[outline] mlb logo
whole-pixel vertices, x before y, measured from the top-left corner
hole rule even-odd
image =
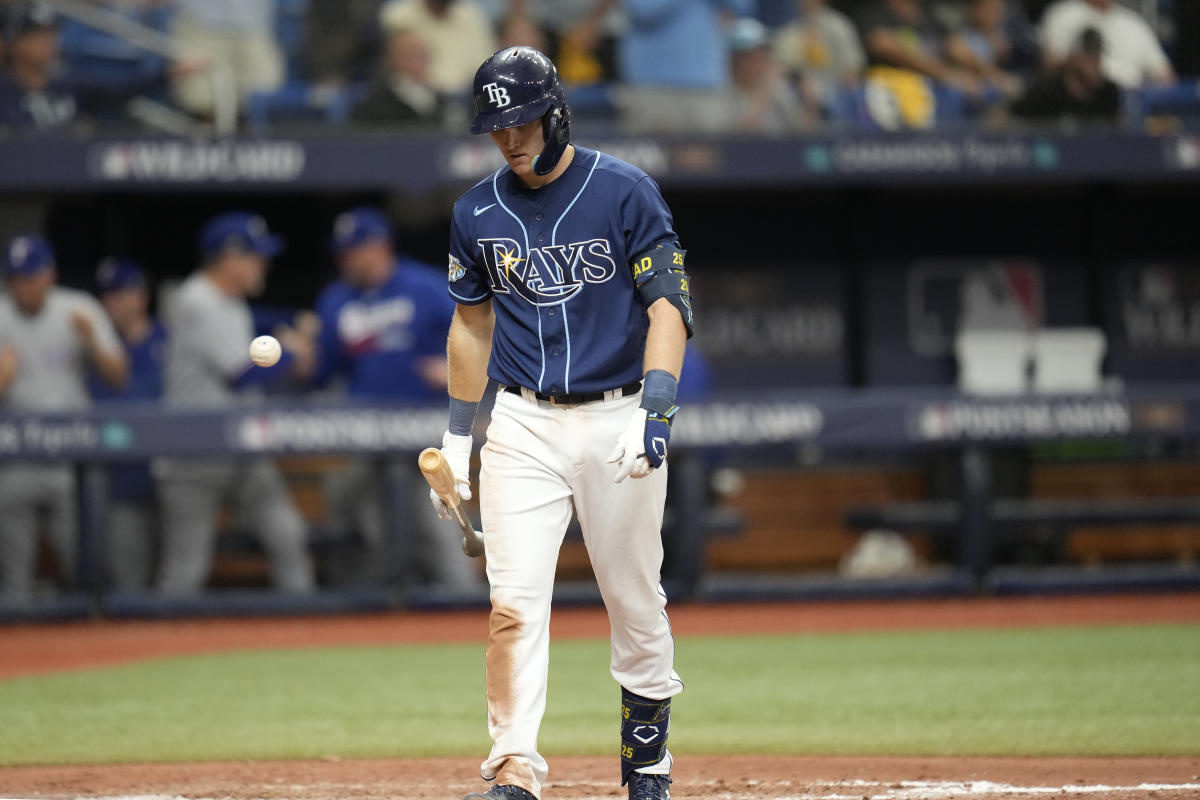
[[[1033,331],[1043,326],[1045,314],[1045,282],[1041,267],[1030,261],[965,261],[915,262],[907,272],[908,338],[912,351],[919,356],[933,358],[952,354],[956,334],[963,329]]]

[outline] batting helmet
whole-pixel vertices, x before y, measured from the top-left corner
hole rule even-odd
[[[553,170],[564,153],[570,137],[570,115],[563,86],[552,60],[532,47],[521,46],[504,49],[490,56],[478,69],[474,79],[473,94],[476,113],[471,124],[471,133],[478,134],[523,125],[541,118],[545,146],[534,162],[534,172],[544,176]]]

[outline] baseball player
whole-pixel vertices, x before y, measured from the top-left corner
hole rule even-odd
[[[111,257],[101,261],[96,271],[96,285],[99,298],[121,340],[129,365],[129,380],[123,388],[117,390],[95,376],[88,382],[92,397],[99,402],[158,403],[162,395],[166,339],[166,330],[149,312],[149,290],[145,273],[137,263],[128,259]],[[113,464],[108,470],[109,490],[108,539],[109,577],[115,588],[128,591],[145,590],[151,583],[158,518],[155,482],[147,462]]]
[[[107,383],[117,388],[126,382],[128,365],[116,334],[99,303],[88,294],[56,286],[55,254],[50,244],[37,235],[23,235],[12,240],[4,253],[8,292],[0,301],[0,405],[6,411],[71,413],[91,405],[86,382],[92,369]],[[75,577],[77,518],[74,469],[67,463],[6,463],[0,471],[0,603],[21,604],[32,600],[39,512],[45,513],[47,527],[63,578],[69,583]]]
[[[458,304],[448,339],[450,415],[442,446],[463,498],[470,497],[471,422],[490,376],[499,386],[481,461],[481,510],[492,606],[486,657],[488,718],[493,747],[480,772],[495,785],[470,799],[538,798],[548,769],[536,746],[545,703],[550,607],[557,555],[573,510],[579,522],[611,624],[611,673],[621,687],[620,774],[632,800],[666,800],[672,759],[667,749],[670,699],[684,688],[673,668],[674,646],[659,578],[663,553],[660,534],[666,488],[665,463],[682,360],[692,323],[684,256],[657,185],[644,172],[609,155],[570,144],[570,115],[556,67],[538,50],[519,46],[499,51],[484,62],[475,76],[473,133],[489,133],[508,163],[464,194],[454,205],[449,260],[449,291]]]
[[[337,215],[330,242],[342,277],[324,290],[316,302],[320,323],[316,384],[340,378],[349,398],[425,405],[444,395],[446,388],[445,340],[453,310],[441,271],[397,254],[393,248],[391,223],[380,210],[362,206]],[[425,485],[411,459],[357,458],[346,472],[331,478],[328,497],[331,516],[355,523],[367,546],[365,565],[366,577],[388,577],[377,573],[392,568],[386,558],[384,470],[399,470],[418,494]],[[429,583],[448,589],[476,589],[480,580],[472,562],[462,558],[456,537],[448,536],[423,498],[413,495],[412,518],[403,522],[413,528],[414,560]]]
[[[172,406],[220,408],[239,403],[255,403],[263,386],[288,375],[307,376],[311,371],[311,348],[305,352],[306,339],[291,331],[279,331],[285,353],[273,368],[252,367],[248,347],[255,334],[251,310],[245,299],[262,291],[269,259],[281,251],[282,244],[259,215],[231,211],[213,218],[203,228],[198,239],[202,265],[177,289],[166,318],[169,333],[165,375],[165,398]],[[270,558],[274,583],[281,589],[296,592],[312,590],[314,583],[306,548],[307,530],[273,461],[265,458],[242,460],[217,458],[196,460],[162,460],[156,465],[163,522],[163,538],[158,590],[165,595],[184,595],[199,592],[207,579],[217,532],[217,514],[223,501],[231,500],[242,518],[261,539]]]

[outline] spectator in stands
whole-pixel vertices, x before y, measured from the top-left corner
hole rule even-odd
[[[745,17],[737,20],[731,27],[730,38],[733,102],[735,128],[740,131],[778,135],[797,128],[804,121],[804,111],[799,98],[786,78],[783,68],[775,58],[768,40],[766,28],[754,18]]]
[[[317,86],[335,89],[370,80],[383,49],[377,19],[379,0],[308,0],[305,12],[302,51],[302,61],[307,78]]]
[[[96,284],[100,300],[121,341],[129,367],[129,379],[125,386],[117,389],[93,376],[89,384],[92,397],[99,402],[129,402],[156,403],[162,398],[166,337],[165,328],[149,314],[149,290],[145,274],[138,264],[127,259],[105,258],[97,269]],[[148,462],[116,464],[108,468],[109,508],[107,524],[109,579],[115,588],[129,591],[147,589],[151,583],[158,526],[158,515],[155,485]]]
[[[386,34],[399,29],[410,29],[422,35],[428,43],[430,52],[429,83],[434,90],[444,95],[461,95],[469,92],[476,71],[481,63],[496,50],[495,39],[488,19],[481,8],[472,0],[386,0],[380,11],[380,22]]]
[[[72,71],[117,80],[125,79],[130,80],[163,72],[166,65],[163,57],[130,40],[114,35],[66,16],[62,21],[60,29],[63,57]],[[168,32],[171,13],[170,4],[164,0],[99,0],[104,11],[160,33]]]
[[[832,105],[839,91],[857,86],[861,82],[866,60],[857,31],[847,17],[829,6],[828,0],[796,0],[797,17],[779,30],[774,41],[774,52],[806,102],[815,107],[828,110]]]
[[[444,99],[431,87],[429,80],[430,52],[423,36],[414,30],[401,28],[389,33],[383,71],[350,114],[353,123],[367,125],[381,124],[431,127],[441,124],[445,109]]]
[[[1041,56],[1036,31],[1019,5],[1011,0],[967,0],[965,21],[958,33],[963,43],[977,59],[998,69],[1020,76],[1025,76],[1041,67]]]
[[[1158,39],[1148,23],[1134,11],[1121,5],[1115,0],[1062,0],[1045,11],[1040,32],[1047,68],[1058,67],[1066,60],[1086,29],[1093,28],[1099,33],[1104,45],[1102,61],[1105,75],[1122,88],[1169,85],[1175,81],[1174,71]]]
[[[313,355],[310,341],[288,328],[275,332],[285,351],[279,363],[269,368],[252,366],[247,351],[256,331],[247,298],[262,292],[269,260],[283,246],[259,215],[230,211],[207,221],[198,238],[202,264],[176,291],[166,319],[169,334],[165,376],[165,401],[177,408],[222,408],[257,401],[262,387],[291,375],[299,378],[311,375]],[[214,458],[205,460],[162,460],[155,467],[159,485],[163,542],[158,588],[165,595],[187,595],[201,591],[208,577],[217,534],[217,518],[222,502],[228,499],[263,544],[271,563],[274,584],[284,591],[301,592],[313,589],[313,574],[306,550],[307,529],[274,462],[266,458]]]
[[[982,84],[974,75],[951,62],[946,55],[949,33],[925,7],[922,0],[878,0],[859,15],[857,22],[869,61],[872,66],[897,69],[927,77],[971,95],[978,96],[982,94]]]
[[[504,49],[517,46],[528,46],[543,52],[549,52],[549,44],[545,33],[542,29],[532,18],[522,15],[510,15],[501,22],[498,33],[498,49]]]
[[[50,129],[74,122],[83,114],[101,114],[119,112],[132,97],[167,87],[168,73],[160,72],[128,78],[116,78],[70,72],[63,69],[60,59],[61,47],[56,17],[49,5],[20,1],[8,7],[8,17],[3,28],[9,68],[0,74],[0,125],[20,129]],[[184,75],[191,74],[203,66],[200,61],[185,61],[172,68],[174,74]]]
[[[617,46],[623,86],[617,99],[625,128],[639,132],[671,129],[703,133],[717,132],[728,128],[731,120],[729,97],[730,71],[728,41],[723,22],[726,14],[748,16],[754,9],[753,0],[625,0],[630,27]]]
[[[441,403],[445,396],[447,376],[445,345],[454,306],[446,292],[445,273],[411,259],[396,256],[389,219],[376,208],[356,208],[337,216],[332,229],[332,247],[342,277],[321,293],[316,305],[321,323],[318,345],[317,383],[340,380],[349,398],[401,404]],[[414,565],[428,582],[448,588],[474,587],[479,579],[469,560],[462,556],[458,538],[440,522],[427,500],[427,487],[409,456],[401,459],[354,459],[348,472],[331,484],[328,505],[339,527],[356,527],[366,546],[363,578],[386,579],[396,566],[386,557],[393,523],[387,515],[386,477],[398,475],[411,490],[409,518],[398,521],[412,532]]]
[[[172,30],[182,50],[228,69],[239,101],[243,106],[251,93],[279,89],[285,80],[284,57],[274,35],[276,16],[276,0],[174,0],[177,8]],[[189,74],[176,79],[174,89],[178,103],[192,113],[208,116],[214,112],[214,83],[208,74]]]
[[[952,62],[1007,97],[1014,97],[1023,89],[1020,77],[1006,70],[1005,65],[1012,49],[1006,30],[1008,11],[1006,0],[970,0],[967,7],[966,24],[953,35],[946,37],[947,58]]]
[[[1011,107],[1011,114],[1015,117],[1033,120],[1067,119],[1081,121],[1115,121],[1119,118],[1121,105],[1120,88],[1105,73],[1103,67],[1104,42],[1100,33],[1094,28],[1087,28],[1082,34],[1078,43],[1068,57],[1049,73],[1037,79]]]
[[[615,78],[616,72],[614,60],[616,36],[620,29],[619,0],[509,0],[507,4],[509,16],[530,18],[546,34],[547,46],[537,48],[551,55],[563,80],[570,84],[585,85]]]
[[[117,336],[98,302],[87,294],[56,286],[55,254],[49,242],[36,235],[21,235],[11,241],[5,251],[4,264],[9,292],[0,299],[0,404],[6,412],[72,413],[91,405],[86,384],[91,369],[114,388],[124,385],[129,369]],[[24,463],[8,460],[0,470],[0,604],[28,604],[33,598],[39,524],[42,515],[57,558],[60,577],[67,583],[74,582],[77,546],[77,520],[74,473],[71,464],[50,462]]]

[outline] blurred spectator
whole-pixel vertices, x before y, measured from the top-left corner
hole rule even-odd
[[[948,59],[1008,97],[1014,97],[1021,91],[1022,83],[1019,77],[1004,68],[1011,51],[1011,46],[1006,30],[1008,11],[1006,0],[970,0],[967,6],[966,25],[945,40]]]
[[[163,57],[127,40],[90,26],[66,16],[60,26],[63,58],[73,71],[113,79],[131,79],[163,72],[166,65]],[[171,13],[170,0],[99,0],[105,11],[121,16],[130,21],[163,33],[168,32]]]
[[[703,133],[726,130],[730,123],[729,94],[730,70],[728,44],[723,22],[726,14],[749,15],[754,11],[754,0],[625,0],[630,27],[617,46],[623,82],[618,102],[621,107],[623,126],[632,131],[660,131],[664,129]]]
[[[0,126],[19,128],[50,129],[75,121],[81,113],[100,114],[120,112],[132,97],[166,87],[168,77],[162,72],[131,78],[111,78],[65,71],[60,62],[60,40],[56,17],[49,5],[19,1],[8,5],[8,17],[3,26],[9,68],[0,75]],[[188,74],[200,66],[197,62],[179,64],[179,74]]]
[[[122,386],[129,368],[116,335],[99,303],[88,294],[56,286],[57,274],[54,251],[48,242],[33,234],[12,239],[6,250],[4,263],[9,292],[0,299],[0,403],[7,412],[74,412],[90,407],[86,378],[93,368],[111,386]],[[75,580],[77,544],[77,518],[74,469],[69,463],[24,463],[8,461],[0,470],[0,604],[26,604],[33,598],[39,524],[42,513],[57,558],[60,577],[69,584]]]
[[[453,310],[442,271],[398,255],[393,248],[391,226],[382,212],[372,208],[356,208],[335,218],[331,240],[341,277],[321,293],[317,303],[321,324],[319,337],[317,383],[340,378],[350,398],[380,400],[390,403],[430,403],[445,399],[446,377],[445,345]],[[470,561],[462,556],[458,537],[439,521],[427,499],[428,489],[411,458],[398,459],[354,458],[348,472],[331,482],[328,504],[337,527],[357,528],[366,546],[365,573],[357,577],[375,580],[386,579],[394,565],[386,558],[392,527],[387,512],[387,477],[400,478],[411,494],[406,505],[411,517],[397,521],[411,532],[413,563],[428,582],[447,588],[466,588],[479,582]]]
[[[549,52],[549,45],[544,31],[529,17],[522,15],[510,15],[504,19],[499,27],[498,48],[503,49],[516,46],[528,46],[543,52]]]
[[[980,82],[969,72],[958,67],[947,60],[945,51],[949,33],[925,7],[922,0],[878,0],[860,14],[857,21],[870,65],[894,68],[924,76],[972,95],[980,95],[982,88]]]
[[[149,290],[145,274],[139,265],[127,259],[108,258],[100,263],[95,277],[100,300],[120,339],[129,365],[129,380],[123,388],[114,388],[93,376],[89,384],[92,397],[99,402],[130,402],[157,403],[162,396],[164,360],[167,342],[165,328],[149,314]],[[120,463],[108,467],[109,509],[107,524],[109,580],[119,590],[143,590],[149,588],[152,579],[158,519],[155,485],[148,463]]]
[[[285,351],[279,363],[269,368],[252,366],[247,352],[255,333],[248,297],[259,295],[264,286],[269,259],[282,249],[281,241],[270,233],[262,217],[242,212],[230,212],[211,219],[202,229],[199,240],[202,264],[177,290],[166,318],[169,333],[165,380],[166,402],[177,407],[222,408],[259,399],[261,387],[289,375],[308,376],[312,368],[312,352],[307,340],[289,329],[277,332]],[[266,458],[245,459],[215,458],[202,460],[164,460],[156,464],[163,524],[163,544],[158,589],[166,595],[185,595],[201,591],[207,579],[217,535],[217,515],[224,500],[232,500],[237,516],[262,541],[270,561],[275,585],[290,592],[313,589],[313,576],[306,550],[307,529],[274,462]]]
[[[1040,33],[1047,66],[1053,68],[1065,61],[1086,28],[1095,28],[1103,42],[1103,68],[1106,76],[1122,88],[1136,88],[1148,85],[1168,85],[1175,81],[1174,72],[1160,43],[1148,23],[1134,11],[1121,5],[1115,0],[1061,0],[1046,11],[1042,21]]]
[[[305,12],[302,51],[302,60],[307,79],[319,86],[336,88],[370,80],[382,49],[377,17],[379,0],[308,0]]]
[[[276,14],[275,0],[175,0],[177,10],[173,25],[173,32],[181,49],[211,62],[223,65],[230,71],[239,100],[243,105],[251,93],[278,89],[283,83],[285,74],[283,54],[274,37]],[[208,74],[191,74],[177,78],[174,88],[177,100],[182,107],[196,114],[210,115],[214,108],[213,82]]]
[[[614,59],[616,36],[620,25],[619,0],[508,0],[508,12],[510,16],[527,17],[540,27],[548,39],[547,46],[536,48],[551,55],[563,80],[569,84],[585,85],[614,78],[616,73]]]
[[[424,38],[417,31],[401,28],[389,33],[382,75],[376,79],[351,114],[351,121],[360,124],[397,124],[433,126],[441,122],[444,111],[444,101],[429,83],[430,52]]]
[[[731,28],[730,35],[732,59],[732,82],[735,128],[740,131],[770,134],[782,134],[799,126],[804,118],[803,108],[769,45],[766,28],[755,19],[747,17],[736,21]]]
[[[1039,69],[1041,65],[1041,55],[1035,30],[1020,5],[1009,0],[967,0],[964,25],[958,33],[966,47],[981,61],[1017,75],[1025,75]]]
[[[430,52],[429,83],[433,89],[445,95],[461,94],[469,91],[476,71],[482,62],[496,50],[495,39],[489,21],[481,8],[472,0],[386,0],[380,11],[380,22],[386,34],[399,29],[409,29],[420,33],[428,43]]]
[[[829,7],[828,0],[796,0],[797,18],[779,30],[774,43],[775,54],[807,102],[824,110],[830,107],[839,91],[860,84],[866,63],[866,58],[856,30],[850,20],[839,12]]]
[[[1082,34],[1076,46],[1066,59],[1049,73],[1035,81],[1011,107],[1011,114],[1016,117],[1035,120],[1045,120],[1065,118],[1078,120],[1117,121],[1120,113],[1120,88],[1104,73],[1103,64],[1104,44],[1101,34],[1095,28],[1088,28]]]

